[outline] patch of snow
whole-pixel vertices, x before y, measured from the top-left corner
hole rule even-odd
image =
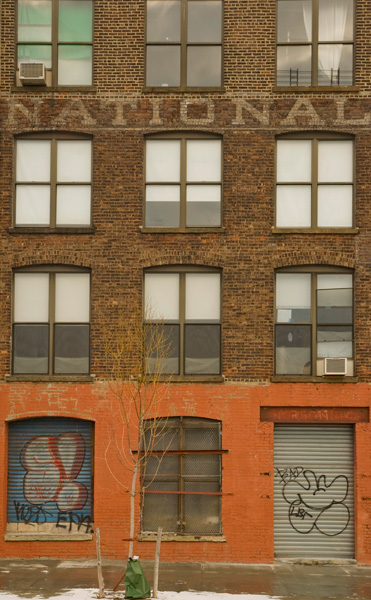
[[[264,594],[236,594],[186,591],[180,592],[169,592],[166,591],[158,593],[159,600],[281,600],[276,596],[268,596]],[[48,600],[98,600],[98,589],[71,589],[57,595],[48,597]],[[45,595],[29,596],[26,591],[26,595],[18,595],[5,592],[0,592],[0,599],[9,600],[40,600],[45,600]],[[105,596],[107,600],[124,600],[124,592],[113,592],[107,589]]]

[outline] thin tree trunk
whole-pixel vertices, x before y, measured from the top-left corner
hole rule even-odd
[[[105,598],[104,587],[104,583],[102,571],[102,565],[100,547],[100,532],[99,528],[97,528],[96,532],[96,536],[97,558],[97,565],[98,577],[99,591],[98,598],[101,598],[99,599]]]
[[[134,468],[132,480],[132,484],[130,494],[130,530],[129,539],[130,537],[129,546],[129,558],[133,558],[133,541],[135,529],[135,496],[136,484],[139,467],[139,460],[137,460]]]
[[[159,529],[158,527],[156,546],[155,554],[154,573],[153,595],[153,599],[158,597],[158,588],[159,568],[160,550],[162,533],[163,529],[160,527]]]

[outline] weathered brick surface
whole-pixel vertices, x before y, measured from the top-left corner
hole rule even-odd
[[[243,562],[273,562],[273,424],[260,422],[259,406],[370,406],[371,214],[370,210],[371,76],[370,2],[357,2],[357,44],[355,82],[357,89],[337,91],[279,92],[275,90],[275,2],[225,0],[224,92],[146,93],[143,89],[144,57],[144,4],[133,0],[95,0],[94,89],[38,90],[14,87],[14,1],[3,0],[1,7],[0,102],[0,375],[2,382],[0,389],[0,536],[6,529],[7,422],[35,416],[73,416],[95,422],[94,518],[101,531],[103,556],[123,557],[128,528],[128,498],[111,476],[104,458],[108,440],[115,419],[107,409],[106,393],[100,383],[17,383],[4,381],[11,364],[12,269],[27,265],[61,264],[90,267],[92,272],[91,371],[102,382],[107,376],[103,337],[116,329],[120,315],[133,320],[142,312],[142,276],[145,267],[168,264],[217,266],[223,270],[223,384],[172,384],[163,414],[207,417],[223,421],[223,447],[229,451],[223,457],[223,526],[226,542],[164,543],[161,550],[163,560],[209,560]],[[356,371],[358,384],[273,383],[273,289],[275,267],[319,264],[351,267],[355,274]],[[356,234],[274,234],[274,160],[275,136],[294,131],[351,133],[356,139]],[[143,224],[143,155],[145,135],[165,131],[198,131],[223,135],[224,157],[223,233],[143,233],[140,228]],[[92,209],[94,233],[13,232],[12,227],[14,136],[41,131],[83,132],[92,135],[94,160]],[[371,540],[368,525],[371,512],[370,425],[364,423],[356,425],[356,559],[371,564]],[[0,556],[95,556],[94,542],[3,542],[0,538]],[[153,558],[154,543],[140,542],[135,550],[144,558]]]

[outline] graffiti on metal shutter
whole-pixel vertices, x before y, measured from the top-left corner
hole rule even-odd
[[[300,466],[294,469],[276,468],[275,475],[280,477],[280,481],[283,485],[282,490],[282,496],[289,506],[288,517],[291,526],[298,534],[309,534],[315,529],[324,536],[333,537],[341,534],[348,526],[350,519],[350,512],[348,507],[345,503],[349,489],[349,481],[345,475],[339,475],[329,480],[325,474],[318,474],[310,469],[302,470]]]

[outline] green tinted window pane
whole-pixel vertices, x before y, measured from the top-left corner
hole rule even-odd
[[[87,1],[79,0],[60,0],[59,7],[59,23],[58,38],[60,42],[92,42],[92,2],[88,0]]]
[[[58,85],[92,85],[92,47],[85,45],[71,46],[73,45],[67,45],[63,46],[59,46],[58,55]]]
[[[22,62],[32,63],[35,62],[42,62],[47,68],[51,68],[51,46],[47,45],[22,45],[24,44],[18,46],[18,65]]]
[[[18,41],[51,41],[51,37],[52,5],[51,0],[19,0],[18,5]]]

